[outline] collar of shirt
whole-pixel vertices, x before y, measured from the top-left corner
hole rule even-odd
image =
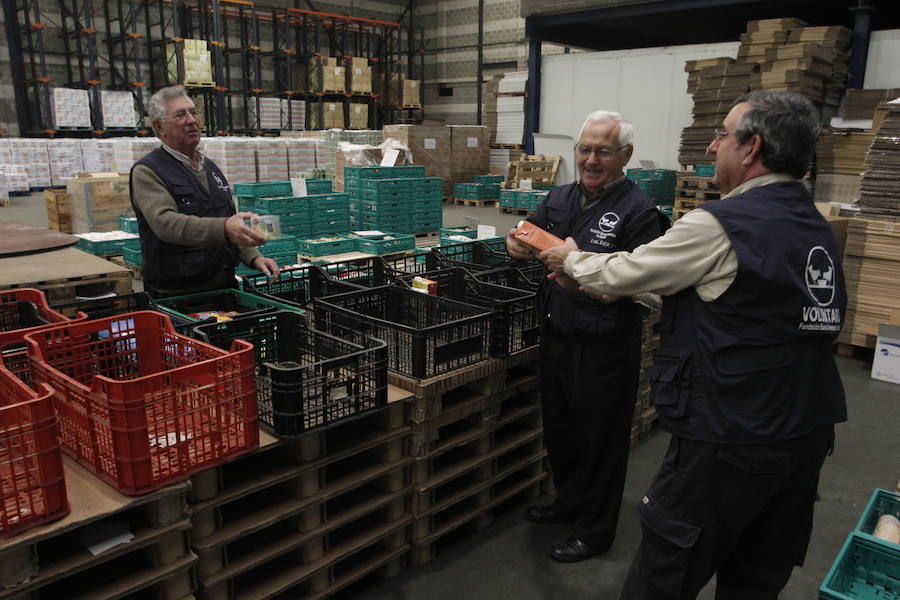
[[[786,174],[770,173],[749,180],[740,185],[724,196],[722,198],[728,198],[742,194],[754,188],[781,182],[795,181],[795,178]]]
[[[170,147],[164,143],[161,143],[162,147],[173,156],[192,170],[203,170],[205,161],[205,157],[199,150],[195,151],[195,156],[199,166],[196,168],[193,166],[192,161],[188,156]]]
[[[581,207],[584,208],[600,200],[609,193],[618,187],[627,177],[624,175],[602,187],[597,193],[589,195],[587,191],[579,180],[577,185],[581,195]]]

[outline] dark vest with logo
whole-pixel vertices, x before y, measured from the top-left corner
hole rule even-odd
[[[138,221],[143,259],[142,275],[147,286],[159,290],[195,289],[208,282],[206,289],[215,289],[232,285],[234,277],[234,267],[239,263],[238,247],[231,243],[209,246],[186,246],[164,242],[157,237],[134,202],[134,186],[131,185],[132,204]],[[208,193],[191,170],[161,146],[135,163],[134,167],[144,165],[152,169],[159,177],[173,198],[180,213],[193,216],[228,218],[236,213],[227,180],[218,167],[210,159],[204,162],[209,188]]]
[[[799,182],[786,182],[757,187],[737,196],[704,204],[703,209],[714,215],[726,232],[738,259],[737,277],[725,293],[712,302],[703,302],[692,287],[664,299],[661,323],[661,344],[649,373],[653,399],[663,427],[679,436],[714,443],[757,443],[781,441],[799,437],[820,426],[847,420],[844,392],[831,347],[842,326],[847,300],[841,261],[831,227],[815,207],[810,196]]]
[[[653,201],[627,178],[605,197],[580,214],[580,193],[575,183],[559,187],[551,192],[536,213],[527,219],[562,239],[572,237],[581,250],[599,253],[609,253],[627,249],[621,246],[622,235],[636,215],[649,210],[656,211]],[[549,318],[554,335],[576,341],[594,344],[605,341],[616,343],[617,339],[631,331],[639,324],[640,318],[637,305],[627,299],[607,304],[580,292],[570,292],[551,281],[544,279],[538,298],[538,313],[544,323]],[[658,221],[653,221],[654,231],[646,242],[662,233],[657,229]]]

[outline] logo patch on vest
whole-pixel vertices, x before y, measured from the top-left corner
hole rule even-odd
[[[230,192],[230,187],[226,186],[222,179],[219,177],[217,173],[213,172],[211,174],[213,178],[218,185],[220,189],[225,190],[229,190]]]
[[[614,233],[621,220],[617,214],[612,212],[607,212],[600,217],[597,224],[597,228],[591,228],[590,231],[595,237],[588,243],[608,248],[613,247],[612,239],[616,238],[618,234]],[[609,242],[606,238],[610,238]]]
[[[821,246],[815,246],[809,251],[804,272],[804,278],[809,296],[817,306],[802,306],[802,321],[799,328],[804,330],[837,331],[841,328],[841,316],[839,308],[830,308],[835,296],[835,265],[827,251]]]

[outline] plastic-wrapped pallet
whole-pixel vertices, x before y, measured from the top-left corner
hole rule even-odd
[[[51,99],[51,105],[53,116],[53,123],[56,128],[91,128],[91,117],[88,90],[63,88],[53,88],[53,93]]]
[[[115,171],[122,173],[128,173],[135,162],[142,158],[161,144],[157,138],[122,138],[114,140],[114,153]]]
[[[113,91],[103,90],[101,93],[101,99],[103,119],[103,126],[109,128],[134,128],[137,126],[138,118],[135,110],[133,93],[126,91]]]
[[[10,138],[11,164],[24,167],[27,171],[30,188],[41,187],[51,186],[49,158],[47,148],[47,140],[28,138]]]
[[[284,101],[282,115],[282,129],[294,131],[303,131],[306,127],[306,103],[302,100],[290,100],[290,125],[288,122],[288,101]]]
[[[77,175],[84,170],[81,148],[81,141],[76,139],[54,139],[48,141],[48,153],[50,164],[51,185],[57,186],[66,184],[66,180]]]
[[[498,149],[492,148],[490,152],[490,172],[493,173],[501,174],[505,177],[508,173],[508,164],[510,161],[517,160],[521,152],[508,149]]]
[[[18,165],[6,164],[0,165],[0,173],[3,173],[6,179],[8,192],[29,192],[29,182],[28,173],[26,167]]]
[[[231,185],[238,182],[256,182],[256,143],[253,138],[239,137],[217,137],[202,139],[205,146],[205,155],[219,167]]]
[[[81,141],[81,148],[84,171],[89,172],[108,172],[116,170],[116,165],[114,140],[109,139],[101,140],[86,139]]]
[[[9,203],[9,189],[5,173],[0,168],[0,205],[5,205]]]
[[[310,169],[316,168],[317,164],[316,152],[318,146],[322,144],[322,140],[303,138],[285,138],[287,145],[287,151],[289,171],[293,177]]]
[[[283,100],[279,98],[264,97],[259,99],[259,108],[260,128],[271,130],[280,130],[282,127],[282,106]]]
[[[257,180],[261,182],[268,181],[284,180],[290,178],[287,147],[285,140],[278,138],[256,138]]]

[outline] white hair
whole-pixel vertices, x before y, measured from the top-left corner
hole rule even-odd
[[[180,85],[176,85],[163,88],[154,93],[149,100],[148,111],[151,121],[160,120],[166,116],[166,103],[170,100],[177,98],[184,97],[190,99],[185,88]]]
[[[618,134],[618,144],[620,147],[633,146],[633,125],[624,119],[620,113],[601,110],[597,110],[589,114],[585,120],[579,132],[578,139],[580,141],[584,131],[590,122],[607,121],[611,121],[619,125]]]

